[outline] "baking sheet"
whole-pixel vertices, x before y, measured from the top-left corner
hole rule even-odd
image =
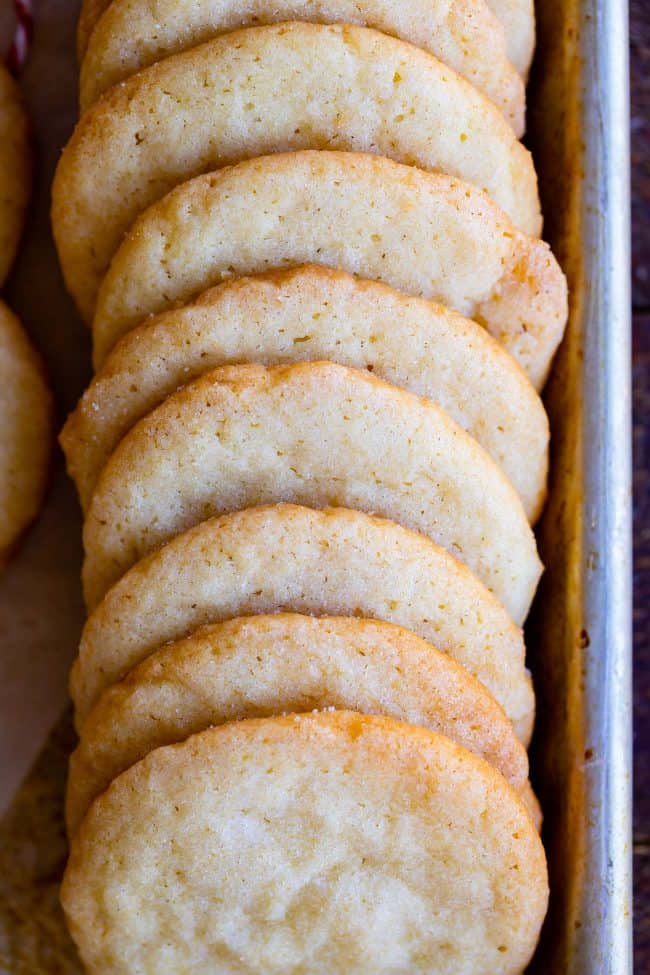
[[[527,633],[538,698],[538,719],[532,759],[535,780],[545,812],[544,838],[550,865],[552,899],[534,971],[580,975],[629,975],[632,971],[631,887],[631,383],[628,40],[627,5],[621,0],[546,0],[538,5],[539,49],[530,92],[530,141],[537,161],[548,238],[568,275],[571,293],[570,325],[545,396],[553,432],[550,500],[539,530],[540,551],[547,567]]]
[[[569,277],[572,290],[570,327],[546,395],[553,426],[553,471],[549,504],[540,528],[540,546],[548,569],[527,632],[539,701],[538,727],[533,752],[535,783],[543,799],[552,883],[551,909],[532,971],[546,975],[628,975],[632,971],[630,908],[630,506],[627,75],[626,6],[619,0],[546,0],[539,8],[540,46],[531,85],[531,139],[541,174],[547,233]],[[46,510],[8,574],[0,579],[0,806],[12,795],[63,708],[68,666],[73,657],[83,616],[79,584],[81,518],[58,456]],[[37,0],[35,49],[22,80],[38,134],[38,186],[24,247],[8,296],[45,353],[63,416],[75,401],[89,375],[89,340],[64,291],[49,234],[47,212],[53,167],[75,119],[74,26],[78,9],[68,0]],[[65,852],[60,814],[65,754],[72,741],[68,714],[64,715],[0,827],[0,973],[70,975],[78,971],[55,898]]]

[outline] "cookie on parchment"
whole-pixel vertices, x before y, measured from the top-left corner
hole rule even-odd
[[[544,851],[534,825],[516,792],[492,766],[444,736],[385,718],[337,711],[230,723],[194,736],[182,744],[158,749],[121,776],[97,799],[75,837],[62,888],[62,904],[89,974],[131,975],[135,970],[170,975],[185,971],[198,975],[244,972],[378,975],[408,972],[412,975],[520,975],[534,951],[547,906],[548,886]]]
[[[92,319],[98,287],[122,238],[138,215],[175,186],[197,175],[248,159],[277,151],[325,149],[375,153],[462,179],[488,192],[517,228],[536,237],[542,228],[536,176],[530,155],[496,107],[451,69],[426,52],[374,30],[352,26],[293,23],[240,30],[164,60],[113,88],[83,116],[60,159],[53,187],[52,223],[62,268],[69,289],[87,322]]]
[[[6,562],[16,542],[38,513],[44,494],[48,477],[53,435],[53,404],[41,362],[17,318],[0,300],[0,568]]]
[[[379,283],[359,280],[344,272],[314,265],[281,272],[228,281],[203,294],[197,301],[144,322],[117,345],[67,421],[60,439],[66,454],[68,470],[79,491],[82,507],[87,510],[98,477],[114,448],[132,426],[178,388],[217,366],[250,361],[273,364],[326,359],[369,371],[380,378],[433,400],[486,449],[516,488],[532,521],[536,520],[545,500],[549,433],[548,419],[540,398],[510,355],[479,325],[439,305],[405,295]]]
[[[293,21],[307,21],[313,23],[344,23],[373,28],[426,50],[453,69],[498,106],[519,137],[524,132],[525,92],[522,78],[507,57],[504,28],[484,0],[403,0],[398,5],[392,0],[276,0],[272,5],[265,0],[159,0],[153,5],[145,0],[113,0],[94,30],[81,65],[80,78],[80,101],[83,112],[107,89],[160,60],[242,27]]]
[[[480,322],[516,357],[538,389],[542,385],[565,326],[567,314],[566,280],[546,243],[519,233],[484,193],[450,177],[425,172],[379,156],[343,152],[307,151],[262,157],[188,181],[146,210],[134,225],[117,252],[100,291],[94,322],[95,365],[99,366],[117,340],[149,315],[186,301],[223,279],[308,263],[327,265],[383,282],[405,292],[434,299]]]
[[[453,657],[490,690],[514,724],[517,735],[526,745],[533,725],[534,701],[521,630],[515,626],[502,605],[463,564],[425,537],[385,520],[345,509],[318,510],[292,505],[278,505],[246,510],[203,522],[137,564],[113,587],[87,621],[71,677],[71,693],[77,709],[77,725],[81,724],[100,694],[165,642],[185,637],[202,625],[235,617],[286,611],[313,615],[356,616],[385,620],[408,628]]]
[[[28,138],[28,125],[18,87],[6,68],[0,63],[0,289],[4,284],[15,257],[21,233],[31,185],[31,156]]]
[[[182,641],[165,646],[135,669],[125,680],[106,690],[82,726],[79,746],[71,757],[66,806],[69,832],[72,836],[93,800],[116,777],[155,748],[180,741],[205,728],[229,721],[332,708],[384,715],[442,733],[482,757],[500,771],[523,797],[529,768],[526,753],[504,712],[482,685],[452,659],[410,631],[386,622],[355,618],[312,617],[295,614],[275,614],[236,619],[201,628]]]
[[[532,529],[517,493],[488,454],[435,404],[383,381],[366,372],[330,362],[311,362],[267,367],[252,363],[214,369],[175,393],[139,423],[122,440],[102,472],[85,519],[83,582],[88,607],[92,609],[109,589],[135,562],[206,518],[264,504],[287,502],[319,508],[335,505],[373,513],[427,535],[468,566],[500,600],[518,625],[526,619],[542,570]]]

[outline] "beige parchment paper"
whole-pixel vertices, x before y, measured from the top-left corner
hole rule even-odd
[[[79,579],[81,560],[81,516],[58,448],[53,457],[50,488],[44,510],[0,580],[0,975],[79,975],[81,969],[64,924],[58,900],[59,881],[67,853],[62,814],[62,804],[68,754],[75,743],[67,700],[68,669],[75,654],[84,614]],[[74,52],[74,36],[78,7],[76,0],[34,0],[35,31],[30,56],[19,79],[32,123],[36,169],[33,198],[21,249],[5,294],[43,355],[56,397],[58,427],[75,404],[90,374],[89,337],[64,290],[49,227],[50,190],[55,164],[75,122],[77,69]],[[11,0],[0,0],[0,52],[5,53],[14,30]]]
[[[7,570],[0,577],[0,813],[6,809],[67,703],[67,672],[76,650],[83,614],[79,580],[81,552],[80,516],[72,487],[65,474],[59,449],[53,457],[52,478],[45,508]],[[34,0],[35,31],[30,56],[20,79],[33,126],[36,173],[33,199],[19,256],[5,295],[41,351],[49,371],[56,396],[59,426],[77,399],[90,372],[88,336],[64,290],[49,227],[50,187],[56,161],[76,119],[76,67],[74,51],[74,32],[78,9],[75,0]],[[11,0],[0,0],[0,51],[7,51],[12,28]]]

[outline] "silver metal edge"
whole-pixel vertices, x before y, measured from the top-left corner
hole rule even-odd
[[[629,45],[628,11],[625,0],[586,0],[582,25],[582,93],[586,142],[584,182],[583,240],[591,245],[585,255],[585,399],[583,404],[585,497],[584,550],[584,617],[591,642],[585,658],[586,742],[594,759],[585,765],[588,822],[580,931],[576,941],[575,970],[583,975],[630,975],[632,969],[632,569],[631,324],[630,252]]]

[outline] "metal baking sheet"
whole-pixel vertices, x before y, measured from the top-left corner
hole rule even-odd
[[[532,971],[566,975],[628,975],[632,972],[631,911],[631,392],[629,197],[629,121],[627,5],[621,0],[546,0],[538,6],[539,45],[530,89],[529,140],[537,162],[546,221],[545,233],[568,275],[571,292],[571,322],[545,395],[552,426],[552,472],[549,502],[539,530],[540,549],[547,569],[528,628],[528,644],[538,697],[538,721],[532,757],[534,774],[546,815],[544,834],[551,876],[552,903]]]
[[[630,354],[627,13],[623,0],[544,0],[538,8],[539,42],[529,93],[529,141],[537,160],[548,238],[568,275],[571,288],[571,322],[546,393],[553,431],[551,487],[548,508],[539,528],[540,547],[547,569],[527,631],[530,659],[538,694],[538,722],[532,755],[535,784],[543,801],[552,890],[551,907],[531,973],[542,975],[631,975],[631,878],[631,585]],[[11,732],[0,751],[5,786],[18,780],[63,704],[67,669],[82,618],[78,584],[80,520],[70,485],[65,481],[59,460],[47,510],[0,587],[0,633],[2,637],[0,711]],[[87,338],[63,290],[47,226],[47,198],[54,164],[75,113],[74,0],[36,0],[37,32],[24,84],[37,129],[40,163],[37,195],[22,254],[9,295],[45,351],[63,411],[72,405],[88,374]],[[58,877],[66,855],[60,818],[65,756],[73,739],[68,715],[60,723],[0,827],[0,973],[8,975],[75,975],[79,972],[57,903]]]

